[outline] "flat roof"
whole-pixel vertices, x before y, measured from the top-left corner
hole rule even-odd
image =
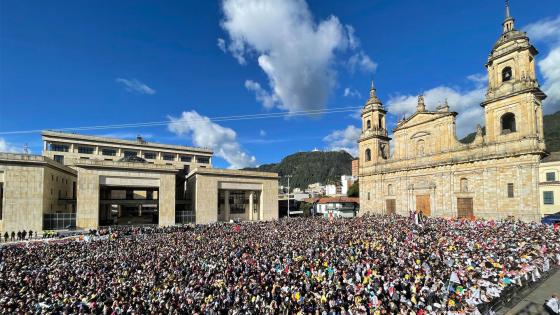
[[[241,177],[250,177],[261,178],[274,179],[278,179],[278,173],[264,172],[253,171],[243,170],[223,169],[215,168],[205,168],[197,167],[188,174],[187,178],[197,174],[204,175],[224,176]]]
[[[77,171],[69,167],[59,163],[47,157],[40,155],[35,155],[18,153],[14,153],[0,152],[0,164],[23,164],[41,166],[46,166],[57,169],[61,171],[69,173],[73,175],[77,175]]]
[[[153,148],[170,149],[177,150],[198,152],[199,153],[213,155],[213,150],[205,148],[186,146],[166,144],[161,143],[144,141],[145,142],[139,142],[135,140],[127,140],[115,138],[96,136],[86,135],[74,133],[63,132],[55,131],[45,130],[41,132],[43,137],[50,137],[61,138],[69,140],[82,140],[115,144],[118,145],[125,145],[144,146]]]

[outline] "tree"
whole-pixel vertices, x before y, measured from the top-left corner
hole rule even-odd
[[[356,181],[348,188],[347,195],[349,197],[359,197],[359,183],[360,182]]]
[[[311,212],[312,204],[310,203],[305,202],[301,202],[299,206],[299,209],[303,212],[303,216],[306,217],[307,217],[311,216]]]

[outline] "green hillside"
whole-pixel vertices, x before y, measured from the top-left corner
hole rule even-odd
[[[351,175],[351,162],[354,158],[348,153],[344,151],[336,151],[324,152],[316,151],[314,152],[301,152],[290,155],[284,158],[280,163],[274,164],[265,164],[255,168],[244,168],[247,170],[252,170],[270,172],[277,172],[280,176],[287,175],[293,175],[290,179],[290,185],[293,189],[297,187],[304,189],[310,184],[320,182],[324,184],[333,181],[340,180],[341,175]],[[287,179],[281,176],[280,181],[280,185],[287,186]]]

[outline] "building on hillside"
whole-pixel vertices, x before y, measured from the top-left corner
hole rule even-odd
[[[357,177],[358,177],[359,173],[359,159],[354,159],[356,160],[352,160],[351,168],[351,172],[352,176]]]
[[[21,229],[61,229],[70,226],[86,229],[109,225],[156,224],[163,226],[186,223],[206,223],[234,218],[249,220],[268,220],[278,218],[278,205],[277,198],[278,176],[274,173],[266,173],[213,169],[211,163],[212,151],[207,149],[147,142],[140,138],[134,141],[58,132],[44,131],[43,135],[44,149],[43,156],[0,154],[0,210],[0,230],[11,231]],[[228,208],[218,204],[221,195],[229,192],[234,199],[230,205],[236,204],[235,215],[222,215]],[[41,203],[39,193],[44,195]]]
[[[481,104],[484,110],[486,135],[479,126],[473,143],[463,144],[458,141],[455,132],[455,118],[457,113],[450,110],[450,106],[447,102],[433,110],[427,110],[423,95],[419,96],[415,114],[398,122],[392,133],[393,140],[388,135],[386,120],[387,112],[376,94],[376,90],[372,83],[369,98],[361,111],[362,129],[358,142],[359,148],[360,213],[395,213],[406,215],[409,211],[418,209],[428,216],[502,218],[513,217],[525,220],[540,220],[542,214],[539,204],[539,160],[546,155],[543,128],[542,102],[546,97],[539,87],[535,71],[537,51],[525,33],[514,28],[514,21],[507,6],[503,30],[491,51],[486,64],[488,75],[488,86],[485,99]],[[392,152],[390,142],[393,141]]]
[[[325,195],[328,196],[336,196],[341,195],[341,192],[342,188],[340,182],[337,181],[337,182],[330,184],[325,185]]]
[[[312,197],[319,196],[324,196],[326,192],[325,190],[325,186],[324,186],[320,183],[316,183],[312,184],[309,184],[307,190],[306,188],[305,192],[310,194]]]
[[[359,209],[359,198],[341,197],[327,197],[315,199],[311,198],[307,200],[314,205],[314,210],[316,214],[322,216],[326,217],[333,216],[334,218],[343,217],[354,217],[358,215]]]
[[[342,175],[341,178],[341,194],[343,195],[347,195],[348,193],[348,189],[357,181],[358,177],[356,176]]]
[[[554,152],[542,159],[539,168],[539,185],[540,203],[542,214],[544,215],[560,213],[560,152]]]

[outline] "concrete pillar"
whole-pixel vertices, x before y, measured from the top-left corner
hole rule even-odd
[[[170,174],[168,175],[162,175],[160,179],[159,194],[158,193],[159,201],[159,226],[169,226],[175,224],[175,209],[176,205],[175,202],[175,174]]]
[[[48,142],[47,141],[43,141],[43,151],[47,151],[48,147]]]
[[[86,229],[93,228],[97,228],[99,223],[99,213],[100,209],[99,204],[100,184],[98,175],[89,173],[81,168],[78,172],[77,193],[77,202],[76,225],[81,228]]]
[[[140,218],[142,215],[142,206],[141,203],[138,207],[139,215]]]
[[[230,213],[229,196],[229,192],[230,191],[226,190],[224,192],[225,203],[224,207],[225,217],[225,221],[228,222],[229,222],[230,218]]]
[[[253,202],[254,195],[254,191],[251,191],[249,195],[249,220],[251,221],[253,220],[253,216],[254,200]]]
[[[73,153],[74,153],[75,145],[72,143],[70,146],[70,152]]]

